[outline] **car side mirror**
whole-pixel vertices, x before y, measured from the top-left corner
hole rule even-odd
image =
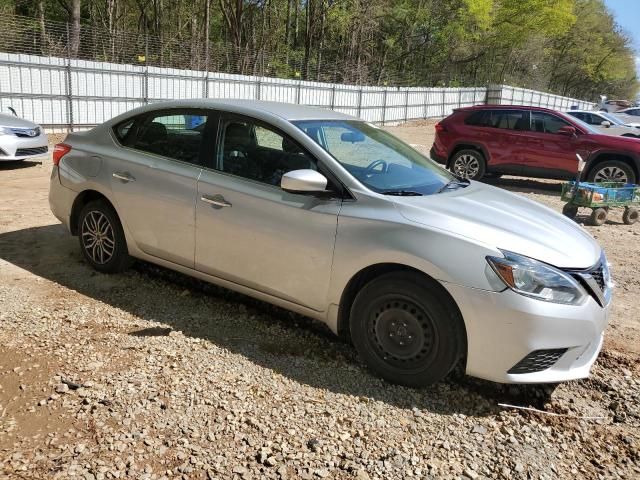
[[[562,135],[569,136],[575,136],[577,131],[575,127],[566,125],[568,126],[564,126],[557,130],[557,133]]]
[[[307,169],[289,171],[282,176],[280,185],[283,190],[292,193],[306,194],[315,193],[322,193],[326,191],[327,183],[327,178],[315,170]]]
[[[600,125],[607,128],[611,127],[612,123],[606,120],[605,120],[603,121],[602,121]]]

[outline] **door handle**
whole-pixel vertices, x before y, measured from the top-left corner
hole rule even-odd
[[[230,202],[226,201],[222,195],[208,196],[210,195],[202,195],[201,200],[206,203],[220,207],[231,207],[232,205]]]
[[[117,179],[126,182],[132,182],[136,179],[127,173],[113,172],[112,176]]]

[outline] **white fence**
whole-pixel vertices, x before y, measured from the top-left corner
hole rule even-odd
[[[509,105],[516,105],[539,106],[557,110],[568,110],[575,107],[582,109],[591,110],[595,108],[596,104],[582,100],[550,94],[533,90],[503,85],[489,86],[487,97],[487,103]]]
[[[29,55],[0,53],[0,112],[7,113],[10,105],[18,115],[43,125],[49,132],[86,129],[133,108],[149,103],[170,99],[191,98],[229,98],[270,100],[323,107],[354,115],[375,123],[390,124],[415,119],[445,117],[455,108],[487,103],[509,103],[528,104],[567,108],[572,105],[584,106],[586,102],[506,86],[469,88],[407,88],[346,85],[188,70],[183,70]]]

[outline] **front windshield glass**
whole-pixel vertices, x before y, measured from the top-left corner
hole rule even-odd
[[[386,131],[371,124],[362,121],[326,120],[315,120],[311,121],[298,121],[293,123],[328,152],[348,171],[364,185],[375,192],[392,195],[431,194],[440,192],[449,184],[455,181],[455,177],[432,161]]]
[[[614,115],[607,112],[601,112],[600,115],[604,117],[612,123],[612,124],[617,125],[624,125],[624,121],[623,123],[619,118]]]

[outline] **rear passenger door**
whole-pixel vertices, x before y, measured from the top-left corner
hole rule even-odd
[[[196,210],[196,269],[206,273],[318,311],[325,309],[338,219],[341,201],[339,197],[305,195],[289,193],[280,188],[280,179],[285,172],[302,169],[319,169],[316,160],[287,135],[271,126],[251,118],[228,114],[223,114],[220,120],[216,155],[203,171],[198,183],[198,194]]]
[[[208,111],[182,108],[151,112],[134,119],[130,125],[126,122],[115,129],[123,148],[119,148],[109,161],[112,188],[119,213],[128,230],[133,236],[136,244],[144,253],[192,268],[194,264],[195,238],[195,209],[197,181],[200,174],[206,135]]]

